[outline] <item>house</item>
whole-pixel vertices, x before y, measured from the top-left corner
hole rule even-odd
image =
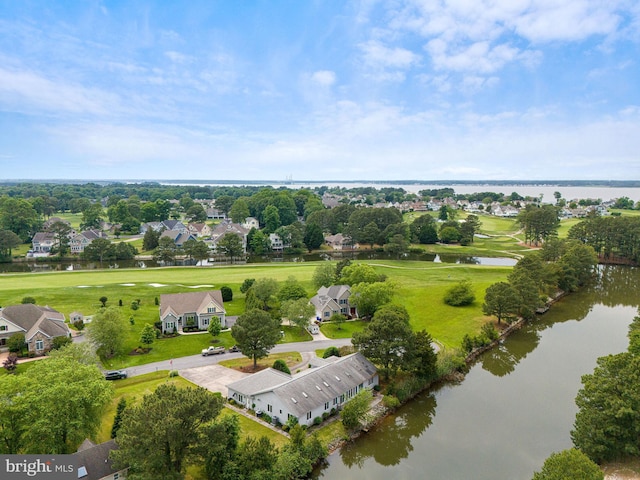
[[[54,337],[70,337],[71,335],[63,314],[47,306],[43,307],[31,304],[21,304],[0,308],[0,349],[4,348],[8,338],[17,333],[23,333],[30,353],[41,355],[51,350]]]
[[[117,480],[126,478],[128,468],[116,470],[110,458],[110,452],[119,448],[114,440],[99,444],[95,444],[87,438],[81,445],[76,453],[73,454],[77,468],[77,478],[80,480]]]
[[[218,209],[214,208],[207,208],[206,210],[207,218],[213,220],[224,220],[227,218],[226,217],[225,213]]]
[[[242,223],[242,227],[243,227],[248,230],[251,230],[252,228],[259,229],[259,223],[257,219],[253,217],[246,217],[245,221]]]
[[[275,252],[282,252],[284,249],[284,243],[282,239],[278,234],[274,233],[270,233],[269,236],[269,240],[271,245],[271,249]]]
[[[84,316],[81,312],[75,311],[69,315],[69,322],[70,324],[74,324],[80,322],[86,323],[85,322],[85,318]]]
[[[104,232],[96,230],[87,230],[71,237],[70,242],[70,250],[72,254],[79,254],[83,252],[86,247],[92,243],[95,239],[100,238],[106,239],[107,236]]]
[[[164,230],[177,230],[183,233],[188,233],[188,229],[181,221],[170,219],[172,220],[165,220],[161,222],[149,222],[141,224],[140,229],[140,234],[145,234],[148,229],[151,229],[157,232],[161,232]]]
[[[213,248],[217,250],[217,243],[224,235],[228,233],[232,233],[238,235],[241,239],[243,247],[243,253],[246,253],[247,242],[247,238],[249,230],[245,228],[241,225],[226,220],[215,226],[211,234],[212,244]]]
[[[320,320],[326,321],[334,314],[342,314],[348,317],[352,317],[357,316],[356,306],[350,306],[349,299],[351,293],[349,285],[335,285],[328,287],[321,287],[315,296],[310,299],[310,303],[313,304],[316,310],[316,317]]]
[[[358,248],[357,244],[354,245],[351,238],[340,233],[337,234],[325,236],[325,243],[329,246],[336,250],[349,250]]]
[[[159,238],[167,237],[171,239],[177,247],[181,247],[189,240],[196,240],[195,236],[187,231],[177,230],[163,230]]]
[[[47,232],[37,232],[32,239],[32,249],[34,254],[41,254],[45,253],[48,254],[55,245],[55,237],[53,233]]]
[[[162,323],[162,333],[171,333],[175,331],[181,332],[185,327],[189,327],[204,330],[208,329],[210,322],[214,320],[219,322],[222,328],[226,328],[226,314],[220,289],[211,291],[193,292],[173,294],[163,294],[160,298],[160,319]]]
[[[191,223],[187,225],[189,233],[193,235],[198,238],[205,238],[210,237],[212,230],[210,226],[205,223]]]
[[[372,389],[379,383],[376,367],[358,352],[341,358],[333,357],[326,359],[314,359],[314,366],[293,376],[270,368],[251,375],[228,385],[228,398],[246,407],[261,410],[282,423],[286,423],[289,418],[295,417],[301,425],[311,425],[317,417],[322,418],[323,414],[340,409],[343,404],[365,388]]]

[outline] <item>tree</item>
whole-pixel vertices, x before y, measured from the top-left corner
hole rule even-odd
[[[221,290],[221,295],[224,302],[231,302],[233,299],[233,290],[228,286],[223,286],[219,289]]]
[[[211,252],[208,246],[204,241],[198,240],[188,240],[183,246],[184,252],[190,257],[197,261],[195,262],[200,262],[209,258],[211,253]]]
[[[231,232],[227,232],[218,240],[217,245],[217,251],[223,255],[230,258],[232,263],[234,258],[243,257],[244,251],[242,240],[239,235]]]
[[[99,299],[99,300],[101,304],[102,308],[106,308],[106,304],[108,300],[109,299],[105,296],[101,296]]]
[[[341,330],[342,327],[341,327],[343,323],[347,320],[346,316],[340,313],[335,313],[333,314],[332,314],[329,320],[332,323],[336,324],[338,330]]]
[[[429,333],[425,330],[417,331],[412,337],[408,349],[409,355],[407,361],[402,367],[412,372],[420,378],[430,380],[436,377],[437,373],[437,355],[433,347],[433,340]]]
[[[39,220],[39,215],[33,207],[28,201],[21,198],[11,197],[5,195],[0,198],[0,230],[5,230],[13,232],[20,238],[22,242],[26,243],[38,229],[41,223]]]
[[[471,283],[467,280],[464,280],[449,288],[445,294],[444,301],[447,305],[454,306],[464,306],[472,304],[475,300],[475,295],[473,291]]]
[[[269,351],[280,340],[280,321],[272,318],[269,314],[259,309],[252,309],[239,316],[236,322],[231,329],[231,334],[242,353],[246,356],[253,359],[255,370],[257,367],[257,360],[266,357]]]
[[[289,374],[291,374],[291,372],[285,361],[281,359],[276,359],[272,367],[274,369]]]
[[[248,236],[248,245],[251,251],[256,255],[263,255],[268,253],[272,251],[270,237],[263,232],[252,228]]]
[[[343,425],[350,430],[359,426],[362,421],[366,419],[367,414],[369,410],[370,404],[373,396],[371,390],[365,388],[362,390],[343,406],[340,415]]]
[[[440,241],[447,244],[450,243],[454,243],[460,241],[461,235],[459,229],[451,226],[446,226],[441,229],[439,235]]]
[[[328,287],[334,284],[336,279],[335,269],[334,265],[328,262],[323,262],[316,267],[313,274],[312,280],[314,287],[319,288],[323,286]]]
[[[9,352],[21,354],[24,349],[27,345],[25,339],[25,335],[22,333],[13,333],[7,340],[6,344]]]
[[[315,223],[311,223],[306,225],[304,235],[304,243],[310,253],[313,249],[318,249],[324,242],[324,236],[321,227]]]
[[[247,278],[246,280],[245,278],[240,288],[241,293],[246,293],[251,287],[254,283],[256,279],[251,278]]]
[[[435,220],[431,215],[426,214],[418,217],[414,220],[410,226],[410,232],[415,242],[418,242],[422,244],[435,244],[438,240]]]
[[[140,337],[140,342],[146,349],[150,349],[156,337],[156,330],[154,326],[148,323],[143,327]]]
[[[409,243],[403,235],[397,234],[392,236],[389,240],[384,246],[384,251],[396,256],[398,259],[403,254],[407,252],[409,248]]]
[[[156,231],[152,228],[148,227],[143,237],[143,247],[142,247],[144,251],[149,251],[153,250],[158,247],[159,243],[159,239],[162,232]]]
[[[266,311],[271,309],[273,306],[273,302],[276,298],[276,294],[278,290],[278,285],[276,280],[272,278],[260,278],[255,281],[247,295],[246,301],[245,301],[247,310],[254,308],[262,309]]]
[[[230,478],[224,473],[228,465],[230,471],[236,467],[234,462],[238,448],[240,429],[238,415],[226,415],[216,421],[204,425],[201,429],[198,452],[204,465],[205,472],[208,479],[217,479]]]
[[[579,450],[573,448],[563,451],[554,453],[545,460],[542,470],[534,473],[532,480],[565,480],[569,479],[592,480],[604,480],[604,474],[600,467]]]
[[[352,286],[361,283],[374,283],[380,281],[380,277],[373,267],[364,263],[355,263],[347,266],[342,269],[339,281],[343,284]]]
[[[24,437],[28,426],[24,421],[27,414],[26,409],[26,404],[24,397],[26,382],[25,376],[20,375],[2,375],[0,378],[0,453],[5,454],[16,454],[21,453],[24,442]]]
[[[503,318],[508,322],[513,321],[517,316],[519,306],[518,299],[518,293],[509,283],[503,282],[498,282],[487,288],[482,308],[484,315],[492,315],[497,317],[499,324]]]
[[[324,352],[322,358],[326,359],[332,356],[340,357],[340,351],[337,347],[333,346],[330,347],[328,347]]]
[[[204,208],[201,204],[195,204],[187,209],[186,214],[187,218],[192,222],[197,222],[201,223],[206,222],[207,218],[207,214]]]
[[[368,359],[373,363],[380,366],[387,380],[397,369],[403,367],[408,362],[413,333],[409,321],[409,315],[404,307],[395,305],[388,305],[379,309],[372,318],[371,322],[366,325],[363,331],[354,333],[352,340],[353,345]]]
[[[309,326],[310,320],[315,316],[315,307],[305,298],[298,298],[300,299],[286,301],[282,306],[282,315],[287,318],[291,324],[298,326],[302,330]]]
[[[112,357],[117,353],[122,350],[127,336],[128,329],[126,320],[118,307],[106,307],[94,315],[91,323],[87,326],[88,338],[96,348],[97,353],[103,358],[108,358]]]
[[[640,452],[640,393],[640,357],[627,352],[616,355],[611,355],[599,358],[594,373],[582,377],[583,388],[578,392],[575,402],[578,408],[571,437],[574,445],[594,461],[599,463],[625,456],[638,456]]]
[[[352,287],[349,302],[357,308],[358,315],[365,318],[373,316],[378,308],[390,302],[393,297],[395,288],[393,284],[389,282],[377,282],[373,283],[360,283]]]
[[[293,276],[289,276],[282,284],[279,288],[277,294],[278,299],[282,302],[290,300],[295,300],[303,298],[307,299],[307,293],[303,285]]]
[[[263,213],[264,225],[264,229],[265,233],[274,233],[282,224],[280,217],[279,212],[277,207],[273,205],[268,205],[265,209]]]
[[[154,254],[154,259],[159,262],[170,263],[174,263],[177,253],[177,248],[174,241],[169,237],[160,237],[158,245]]]
[[[25,374],[26,382],[23,393],[26,409],[24,444],[24,453],[35,453],[68,454],[76,451],[78,446],[85,438],[94,436],[100,426],[104,410],[110,402],[113,395],[113,386],[106,381],[97,365],[78,362],[74,354],[67,356],[66,347],[57,352],[46,361],[35,362]]]
[[[244,198],[238,198],[233,204],[229,211],[229,215],[234,223],[240,224],[245,222],[246,218],[250,216],[249,206]]]
[[[190,464],[199,463],[199,441],[206,426],[217,417],[223,406],[222,398],[202,388],[178,388],[172,384],[160,384],[153,393],[145,395],[139,405],[132,405],[125,410],[116,438],[119,448],[111,454],[117,469],[129,467],[128,478],[135,480],[154,478],[171,479],[183,478],[185,468]]]
[[[375,222],[371,222],[365,226],[359,236],[361,242],[369,244],[372,249],[376,242],[378,242],[381,234],[380,230]]]
[[[12,250],[18,247],[21,243],[20,237],[13,232],[8,230],[0,230],[0,262],[6,262],[11,260]]]
[[[116,413],[113,424],[111,432],[111,439],[116,438],[118,430],[120,428],[124,411],[126,408],[126,400],[123,396],[119,401],[117,405]]]
[[[214,317],[210,322],[207,331],[213,336],[211,337],[215,338],[219,336],[222,329],[221,323]]]
[[[102,207],[100,203],[93,203],[85,208],[82,212],[82,220],[80,226],[81,230],[94,229],[99,229],[104,218],[104,212]]]
[[[96,238],[88,245],[84,249],[82,253],[82,257],[87,260],[100,261],[98,262],[102,263],[104,259],[109,257],[110,250],[112,245],[111,241],[105,238]]]

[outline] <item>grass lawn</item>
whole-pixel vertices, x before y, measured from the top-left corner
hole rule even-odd
[[[286,343],[299,342],[312,341],[313,339],[311,334],[305,329],[295,326],[281,325],[281,331],[285,333],[279,343]]]
[[[341,324],[339,329],[337,324],[328,322],[321,325],[320,328],[321,332],[327,337],[331,339],[347,338],[351,338],[355,332],[363,331],[362,330],[367,322],[359,320],[347,321]]]
[[[318,438],[323,445],[328,445],[338,440],[343,439],[347,437],[347,432],[338,415],[336,419],[325,425],[321,426],[317,429],[313,428],[309,432],[315,434],[319,437]]]
[[[299,352],[284,352],[282,353],[277,353],[271,354],[264,358],[258,360],[257,364],[259,368],[266,368],[271,367],[276,360],[280,359],[284,360],[290,369],[301,362],[302,358]],[[219,362],[219,365],[239,370],[254,366],[253,365],[253,360],[247,357],[241,357],[241,358],[226,360]]]

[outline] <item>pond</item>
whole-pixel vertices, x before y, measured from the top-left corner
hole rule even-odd
[[[551,453],[571,447],[570,433],[577,408],[573,400],[581,386],[581,376],[592,371],[599,356],[623,352],[628,346],[627,328],[636,313],[640,297],[640,269],[620,267],[604,267],[598,284],[563,299],[544,315],[512,335],[500,347],[486,353],[473,366],[460,384],[448,384],[419,396],[366,434],[329,457],[327,465],[317,471],[314,478],[339,479],[416,479],[529,480]]]

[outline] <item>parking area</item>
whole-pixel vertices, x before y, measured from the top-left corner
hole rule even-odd
[[[226,399],[227,391],[227,385],[249,375],[238,371],[215,364],[216,365],[210,365],[185,369],[180,370],[180,375],[186,379],[213,392],[220,392]]]

